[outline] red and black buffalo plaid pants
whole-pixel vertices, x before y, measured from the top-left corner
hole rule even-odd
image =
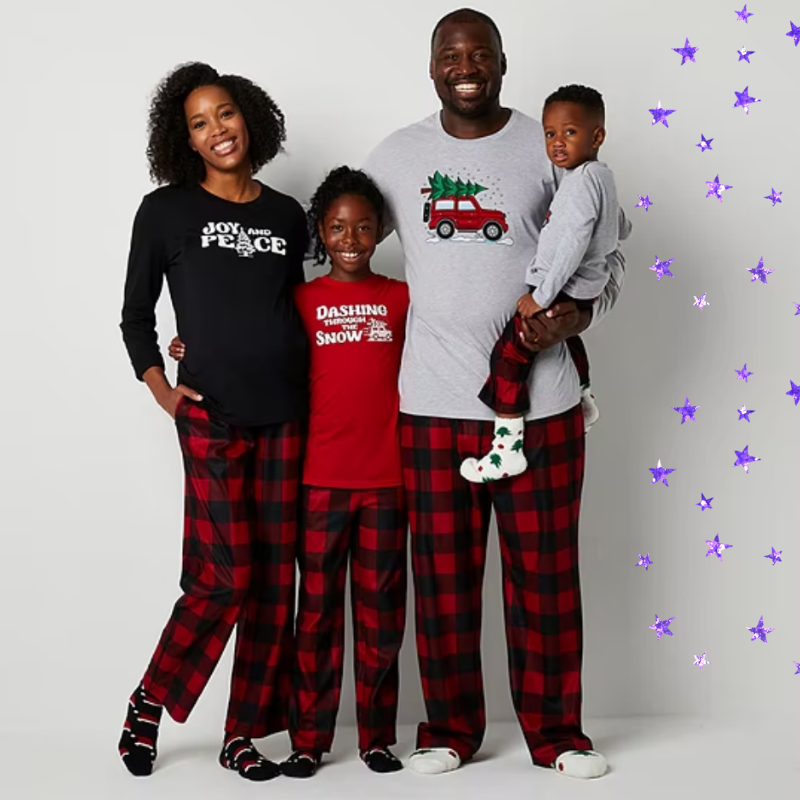
[[[299,607],[296,628],[297,665],[289,728],[294,750],[330,751],[340,699],[343,665],[345,585],[347,566],[350,560],[358,739],[361,753],[375,746],[395,744],[398,695],[398,656],[404,633],[406,592],[407,514],[403,487],[357,490],[329,489],[304,486],[298,556],[300,571]]]
[[[501,554],[506,633],[512,700],[535,765],[550,766],[559,754],[569,749],[592,749],[581,727],[582,616],[578,569],[578,524],[584,465],[584,423],[580,404],[566,413],[525,424],[525,452],[529,467],[524,473],[506,480],[474,485],[460,477],[459,466],[463,460],[490,450],[494,423],[401,415],[401,445],[410,523],[415,595],[417,649],[428,720],[418,728],[417,747],[451,747],[466,761],[480,748],[486,727],[480,655],[483,575],[491,508],[495,508]]]
[[[185,512],[181,585],[182,591],[143,679],[144,687],[178,723],[186,720],[214,670],[235,625],[237,632],[226,732],[257,738],[286,728],[294,649],[292,634],[299,482],[304,440],[300,422],[257,428],[239,428],[211,417],[203,408],[184,398],[178,405],[176,422],[185,468]]]

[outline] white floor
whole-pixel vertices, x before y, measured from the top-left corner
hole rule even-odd
[[[246,798],[381,800],[394,798],[484,800],[527,800],[590,798],[594,800],[679,800],[691,798],[735,800],[797,800],[800,796],[800,753],[796,734],[788,723],[781,730],[765,723],[727,724],[673,717],[588,721],[586,728],[612,767],[604,778],[586,782],[566,778],[550,770],[533,768],[516,725],[492,725],[479,757],[456,773],[440,776],[418,776],[406,770],[394,775],[374,775],[354,756],[354,731],[345,728],[337,734],[336,747],[314,779],[303,781],[280,778],[264,784],[250,784],[217,765],[218,742],[212,737],[200,739],[182,727],[165,725],[155,774],[142,780],[130,777],[116,758],[115,739],[96,734],[81,742],[55,733],[38,739],[0,734],[0,796],[5,800],[191,800]],[[286,756],[288,743],[282,734],[262,743],[267,756],[278,759]],[[404,757],[411,751],[413,728],[401,728],[397,755]]]

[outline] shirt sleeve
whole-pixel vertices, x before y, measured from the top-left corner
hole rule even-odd
[[[152,207],[152,199],[145,197],[137,212],[133,226],[124,291],[121,327],[123,339],[137,378],[142,381],[144,373],[153,366],[165,367],[158,343],[155,308],[161,293],[166,265],[166,249],[157,221],[157,216]]]
[[[305,209],[302,205],[298,203],[298,219],[296,229],[296,235],[298,239],[298,244],[296,252],[300,254],[293,259],[290,277],[290,285],[294,287],[305,282],[304,261],[309,260],[313,257],[312,246],[308,217]]]
[[[602,293],[593,306],[591,320],[586,330],[592,329],[615,305],[621,292],[625,277],[625,259],[618,242],[617,248],[607,257],[607,264],[609,268],[609,279]],[[620,205],[619,210],[619,239],[623,240],[628,238],[632,229],[632,225]]]
[[[382,221],[383,231],[380,242],[388,238],[395,229],[395,224],[390,197],[390,188],[389,181],[385,176],[385,164],[382,156],[383,144],[380,144],[369,154],[364,163],[362,169],[376,185],[384,198],[384,209]]]

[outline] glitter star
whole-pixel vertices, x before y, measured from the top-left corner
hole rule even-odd
[[[744,88],[744,92],[734,92],[737,97],[737,101],[734,105],[734,108],[739,107],[743,107],[746,113],[749,114],[749,104],[759,102],[762,100],[749,96],[748,92],[749,86]]]
[[[657,275],[657,280],[660,281],[661,277],[667,276],[668,277],[675,277],[669,270],[669,266],[674,260],[674,258],[662,263],[656,255],[656,264],[649,268],[651,271],[655,271]]]
[[[750,422],[749,415],[755,412],[752,410],[747,410],[746,405],[738,410],[739,416],[738,422],[742,420],[742,419],[746,419],[746,421]]]
[[[714,540],[706,540],[706,545],[710,548],[706,554],[706,558],[708,555],[715,554],[718,558],[718,560],[722,561],[722,552],[726,549],[732,548],[732,545],[720,543],[719,538],[719,534],[717,534]]]
[[[794,399],[794,405],[797,406],[800,401],[800,385],[795,385],[793,381],[790,380],[791,387],[790,391],[785,394],[791,397]]]
[[[691,62],[695,62],[694,54],[699,50],[699,48],[690,46],[688,38],[686,38],[684,47],[680,48],[672,48],[674,52],[675,52],[682,56],[681,67],[688,58]]]
[[[661,121],[665,127],[669,128],[666,118],[668,116],[675,112],[675,110],[666,110],[662,108],[660,101],[659,101],[655,109],[649,109],[649,112],[652,114],[653,118],[651,126],[656,124]]]
[[[667,620],[660,620],[657,614],[655,617],[655,624],[648,627],[657,632],[657,639],[660,640],[661,636],[665,634],[671,636],[674,634],[669,630],[669,625],[674,619],[674,617]]]
[[[794,664],[797,668],[795,675],[799,675],[800,673],[800,662],[793,662]]]
[[[676,470],[674,469],[668,469],[661,466],[660,460],[658,459],[657,468],[649,468],[649,470],[653,476],[652,484],[659,482],[663,482],[664,485],[668,487],[666,477]]]
[[[701,507],[701,510],[707,510],[705,509],[713,510],[712,505],[711,507],[711,502],[714,498],[706,498],[701,492],[701,501],[695,505]]]
[[[649,553],[643,557],[641,554],[638,554],[639,558],[639,562],[635,566],[644,566],[647,572],[648,566],[653,564],[649,557]]]
[[[740,50],[736,52],[740,55],[738,61],[745,60],[749,63],[749,55],[755,54],[755,51],[747,51],[745,47]]]
[[[737,20],[744,21],[747,23],[749,16],[753,15],[752,13],[748,13],[746,5],[745,5],[742,11],[734,11],[737,15]]]
[[[795,47],[796,47],[800,41],[800,26],[795,26],[793,22],[790,21],[791,29],[789,33],[788,31],[785,35],[793,38]]]
[[[772,201],[772,206],[774,207],[776,203],[781,203],[781,199],[782,192],[775,192],[774,188],[771,187],[771,195],[764,197],[764,199],[768,199]]]
[[[764,557],[772,560],[772,564],[774,567],[777,562],[782,562],[782,559],[780,557],[783,551],[776,551],[773,546],[771,549],[771,554],[768,554]]]
[[[699,406],[694,406],[690,405],[688,397],[687,396],[684,407],[673,407],[673,410],[681,414],[682,415],[681,426],[688,419],[695,422],[694,414]]]
[[[737,456],[737,460],[733,467],[743,466],[746,473],[749,473],[749,464],[762,460],[757,457],[750,456],[748,452],[748,446],[746,446],[743,451],[735,451]]]
[[[643,207],[647,211],[649,207],[654,204],[649,200],[649,195],[642,197],[641,195],[637,195],[640,201],[636,205],[636,207]]]
[[[763,624],[763,615],[762,615],[757,625],[753,627],[749,627],[746,629],[753,634],[751,641],[759,639],[765,643],[767,643],[766,635],[774,631],[774,628],[765,628]]]
[[[710,302],[706,300],[706,293],[704,293],[701,298],[694,296],[695,301],[693,305],[699,307],[701,311],[706,306],[710,305]]]
[[[706,139],[701,133],[701,142],[694,146],[701,147],[701,152],[705,152],[707,150],[712,150],[711,143],[714,139]]]
[[[800,303],[793,303],[796,307],[796,311],[795,316],[800,315]]]
[[[719,181],[719,175],[717,175],[713,182],[706,181],[709,190],[706,197],[715,196],[721,201],[721,195],[724,191],[734,187],[721,184]]]
[[[751,282],[758,280],[765,284],[767,284],[766,276],[775,271],[770,269],[765,269],[763,265],[763,257],[761,257],[757,267],[748,269],[752,276],[751,278]]]
[[[743,380],[748,383],[748,378],[754,374],[753,372],[748,372],[746,362],[742,370],[735,370],[737,374],[739,380]]]
[[[706,654],[705,651],[699,659],[695,654],[694,657],[694,665],[698,665],[701,670],[705,666],[710,665],[710,662],[705,659]]]

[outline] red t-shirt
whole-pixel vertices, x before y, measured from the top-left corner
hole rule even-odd
[[[398,379],[409,299],[407,284],[384,276],[375,275],[355,283],[337,281],[324,275],[295,289],[295,301],[310,341],[310,409],[308,441],[303,476],[303,484],[321,487],[347,489],[388,487],[402,485],[398,429],[399,402]]]

